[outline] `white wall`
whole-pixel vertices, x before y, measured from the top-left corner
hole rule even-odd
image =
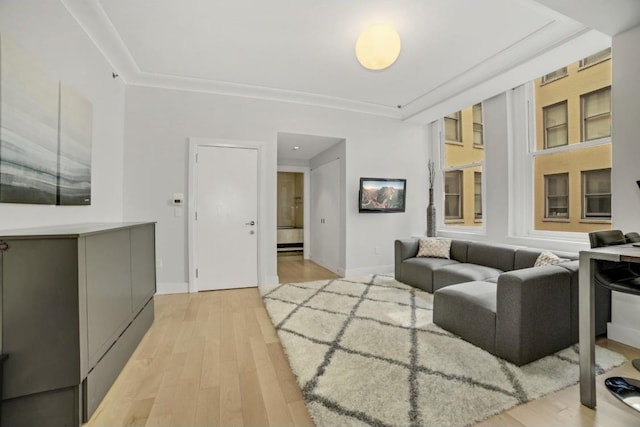
[[[613,228],[620,229],[626,232],[635,231],[640,232],[640,190],[636,184],[640,177],[640,57],[637,50],[640,43],[640,25],[613,38],[612,51],[613,63],[612,106],[613,128],[612,157],[612,208]],[[614,339],[640,348],[640,297],[626,294],[614,293],[612,299],[612,321],[608,329],[608,335]]]
[[[277,133],[283,132],[344,138],[346,142],[346,219],[345,266],[346,274],[393,265],[393,239],[425,232],[426,181],[426,158],[425,126],[357,113],[288,103],[161,89],[131,86],[127,88],[126,105],[124,183],[124,215],[127,220],[157,220],[157,252],[163,266],[158,272],[159,289],[163,283],[174,284],[187,281],[187,214],[177,218],[169,201],[172,194],[178,192],[187,194],[187,137],[201,137],[261,141],[266,143],[267,172],[268,182],[264,183],[267,192],[266,221],[260,252],[264,268],[262,280],[276,277],[276,203]],[[359,176],[401,177],[408,179],[407,212],[403,214],[361,215],[357,209]],[[375,246],[382,248],[376,256],[373,250]]]
[[[92,168],[92,204],[88,206],[55,206],[12,204],[0,204],[0,229],[69,223],[118,221],[122,219],[124,104],[125,89],[121,80],[112,78],[112,68],[59,1],[24,0],[0,0],[0,36],[10,38],[37,59],[52,76],[75,88],[93,104]]]

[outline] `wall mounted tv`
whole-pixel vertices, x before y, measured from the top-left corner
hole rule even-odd
[[[400,212],[405,212],[406,179],[370,178],[360,178],[359,195],[359,212],[364,213],[377,213]]]

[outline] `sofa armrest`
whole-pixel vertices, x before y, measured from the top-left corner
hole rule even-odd
[[[529,268],[502,273],[498,279],[497,285],[496,318],[496,354],[519,366],[553,353],[571,345],[571,278],[568,270],[557,266],[546,266]]]
[[[402,282],[402,263],[404,260],[417,256],[419,243],[417,239],[399,239],[395,241],[395,279]]]

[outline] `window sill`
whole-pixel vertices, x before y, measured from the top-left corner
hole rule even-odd
[[[540,86],[544,86],[554,82],[562,79],[568,77],[568,73],[565,74],[542,82],[541,80]]]
[[[474,223],[482,224],[483,222],[483,220],[481,219],[474,219]]]
[[[473,144],[473,148],[478,149],[484,149],[484,145],[482,144]]]
[[[464,220],[462,219],[445,219],[445,224],[463,224],[464,222]]]
[[[570,219],[566,218],[544,218],[543,217],[542,222],[549,222],[566,223],[570,223],[571,221]]]
[[[610,224],[613,222],[609,219],[586,219],[584,218],[580,220],[580,223],[593,224]]]
[[[590,68],[594,66],[602,63],[606,61],[611,60],[611,56],[609,54],[609,56],[602,59],[596,62],[589,64],[581,66],[579,66],[577,71],[579,72],[586,69]]]
[[[445,141],[446,144],[458,146],[464,146],[464,143],[461,141]]]

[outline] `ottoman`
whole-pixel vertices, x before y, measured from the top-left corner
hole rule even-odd
[[[433,317],[433,322],[440,327],[457,335],[463,339],[493,354],[496,354],[496,300],[497,284],[483,281],[472,281],[444,287],[434,292]]]

